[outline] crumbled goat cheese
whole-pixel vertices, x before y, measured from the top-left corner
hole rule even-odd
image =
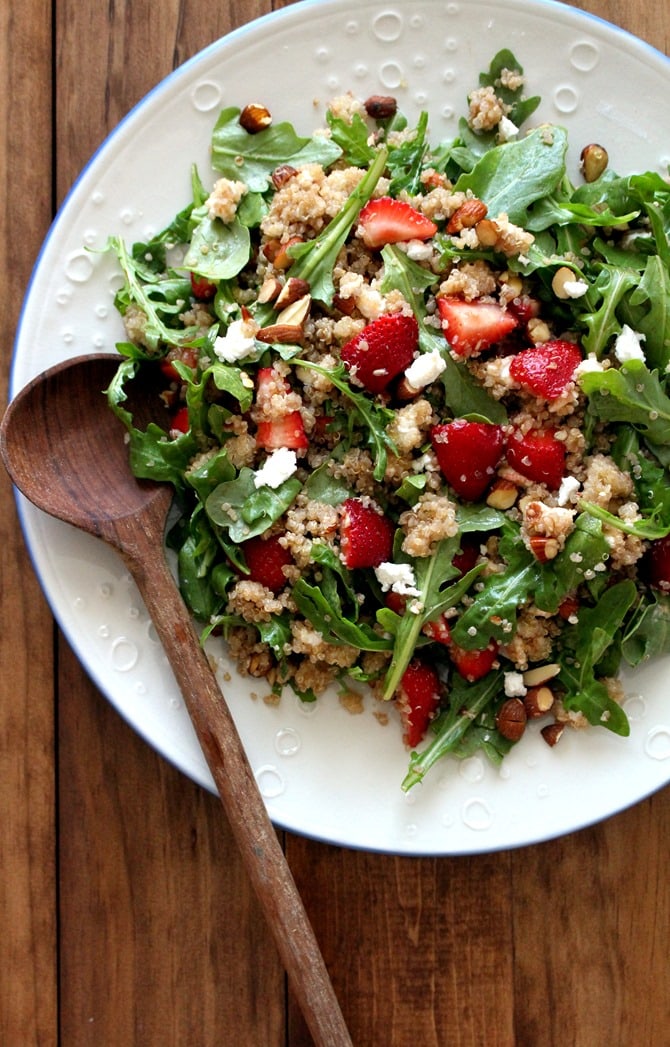
[[[504,672],[504,692],[507,697],[522,697],[527,693],[527,689],[524,684],[522,672]]]
[[[411,565],[404,563],[398,564],[391,562],[382,562],[374,571],[384,593],[391,590],[402,595],[411,596],[420,596],[420,592],[416,587],[416,579]]]
[[[249,333],[249,325],[243,320],[236,320],[230,324],[225,334],[216,338],[213,347],[214,354],[223,362],[233,363],[247,357],[255,350],[256,344],[253,334]]]
[[[275,489],[292,476],[297,471],[297,457],[295,451],[285,448],[279,448],[271,454],[260,469],[254,473],[254,485],[256,489],[266,486]]]
[[[582,280],[577,279],[573,280],[566,280],[563,284],[563,291],[566,296],[571,299],[576,299],[581,297],[587,293],[588,289],[588,284]]]
[[[645,361],[645,356],[641,346],[641,341],[645,339],[645,335],[636,332],[625,323],[615,343],[614,350],[615,355],[621,364],[634,360]]]
[[[427,353],[423,353],[416,357],[405,372],[405,378],[412,389],[417,390],[421,389],[435,381],[446,367],[446,363],[438,349],[434,349]]]
[[[573,476],[566,476],[562,479],[557,496],[558,506],[566,506],[572,500],[572,496],[580,489],[580,482]]]
[[[503,115],[498,126],[498,136],[500,141],[506,142],[516,137],[519,133],[519,129],[507,116]]]
[[[602,363],[598,360],[594,353],[590,353],[585,360],[579,363],[575,371],[575,380],[581,375],[586,373],[600,371],[604,370]]]

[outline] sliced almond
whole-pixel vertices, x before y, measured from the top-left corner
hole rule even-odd
[[[487,496],[486,501],[490,507],[503,511],[511,508],[516,502],[519,495],[519,491],[516,485],[508,480],[500,478],[495,481],[490,490]]]
[[[540,718],[550,711],[554,705],[555,699],[553,691],[545,685],[541,685],[528,688],[523,700],[527,715],[529,719],[535,719]]]
[[[266,343],[276,342],[285,344],[300,343],[304,334],[304,323],[309,313],[311,304],[311,295],[306,295],[286,307],[278,314],[274,323],[260,329],[256,335],[257,340]]]
[[[534,667],[523,673],[523,679],[524,685],[528,688],[540,686],[557,676],[560,672],[560,666],[556,663],[548,663],[544,665]]]
[[[529,539],[530,550],[539,562],[543,563],[554,559],[558,554],[560,550],[560,545],[556,538],[536,535],[532,535]]]
[[[257,300],[259,304],[266,304],[275,301],[282,289],[282,283],[275,277],[268,277],[262,284],[258,294]]]
[[[310,286],[306,280],[295,277],[289,277],[276,299],[275,304],[277,308],[284,308],[296,302],[300,299],[309,295]]]

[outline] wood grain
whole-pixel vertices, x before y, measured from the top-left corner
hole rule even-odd
[[[27,563],[7,482],[0,478],[2,604],[0,734],[1,887],[0,1042],[8,1047],[39,1045],[126,1047],[308,1047],[310,1040],[294,1005],[287,1003],[285,980],[216,801],[171,768],[131,731],[89,682],[61,637],[58,642],[58,737],[54,739],[52,624]],[[285,849],[329,965],[357,1047],[490,1047],[666,1047],[670,1025],[670,981],[668,977],[670,793],[668,789],[605,823],[536,847],[472,858],[404,859],[344,850],[288,835]],[[0,5],[0,166],[3,188],[0,229],[7,264],[0,292],[7,331],[15,325],[21,296],[51,214],[51,200],[60,201],[92,151],[134,103],[174,66],[225,32],[271,9],[259,0],[207,5],[200,0],[54,1],[36,0]],[[670,43],[666,5],[637,0],[582,0],[574,5],[615,22],[668,53]],[[9,360],[4,352],[0,379],[6,389]],[[51,94],[52,42],[56,86]]]

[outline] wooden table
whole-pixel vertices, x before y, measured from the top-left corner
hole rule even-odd
[[[0,1042],[4,1047],[61,1044],[65,1047],[228,1047],[297,1047],[311,1042],[287,986],[217,801],[174,770],[132,732],[89,681],[55,626],[30,567],[15,515],[10,485],[2,474],[0,553],[2,588],[0,742]],[[670,884],[669,869],[670,791],[666,790],[599,826],[532,848],[467,858],[411,859],[352,852],[285,834],[285,851],[308,908],[357,1047],[516,1046],[522,1047],[662,1047],[670,1042]],[[265,0],[105,3],[100,0],[2,0],[0,18],[3,201],[0,216],[4,252],[2,396],[5,400],[12,334],[30,271],[52,215],[88,156],[131,106],[170,70],[217,37],[281,4]],[[666,4],[640,0],[589,0],[576,4],[625,27],[667,53],[670,41]]]

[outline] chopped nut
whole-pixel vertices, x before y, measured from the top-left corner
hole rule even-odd
[[[556,663],[550,663],[540,666],[536,666],[531,669],[527,670],[523,673],[523,681],[527,688],[543,685],[560,673],[560,666]]]
[[[529,539],[530,550],[539,562],[543,563],[553,559],[557,556],[560,550],[560,545],[556,538],[537,535],[531,535]]]
[[[589,183],[596,181],[604,172],[608,165],[609,159],[607,151],[604,147],[596,143],[592,143],[584,147],[580,157],[582,174],[586,182]]]
[[[523,701],[518,698],[510,698],[503,703],[496,716],[496,726],[501,735],[509,741],[518,741],[522,736],[525,730],[527,719],[527,714]]]
[[[568,266],[562,266],[554,274],[551,285],[553,293],[561,300],[568,300],[571,296],[567,290],[566,286],[574,283],[577,279],[573,271]]]
[[[480,244],[484,247],[494,247],[499,238],[499,231],[494,222],[487,218],[482,218],[475,226],[475,230]]]
[[[390,119],[397,113],[397,100],[392,96],[373,95],[369,97],[364,104],[366,112],[372,119],[379,120]]]
[[[262,284],[258,294],[257,300],[259,304],[266,304],[275,300],[282,289],[280,281],[275,277],[269,277]]]
[[[263,248],[263,252],[267,260],[272,263],[275,269],[280,270],[288,269],[293,263],[294,259],[289,255],[288,250],[293,244],[303,242],[301,237],[295,236],[283,242],[276,240],[271,240],[267,241]]]
[[[262,328],[257,332],[256,337],[260,342],[271,343],[275,342],[284,344],[299,343],[304,335],[303,325],[309,313],[311,304],[311,296],[307,294],[288,305],[278,314],[274,323]]]
[[[546,322],[538,318],[532,318],[528,321],[527,328],[528,337],[534,346],[551,340],[551,332]]]
[[[276,308],[284,308],[288,306],[309,294],[310,288],[309,283],[303,279],[295,277],[289,277],[276,300]]]
[[[528,688],[523,700],[528,719],[536,719],[541,717],[551,710],[554,704],[555,698],[553,691],[545,685]]]
[[[293,177],[297,174],[297,169],[288,164],[280,164],[272,173],[271,180],[275,189],[279,189],[283,186]]]
[[[543,727],[540,733],[547,744],[551,747],[555,746],[560,739],[564,731],[564,724],[556,722]]]
[[[503,511],[509,509],[516,503],[519,493],[517,486],[509,480],[503,479],[497,479],[492,486],[486,499],[486,503],[491,507]]]
[[[272,119],[271,114],[267,108],[259,103],[250,103],[244,107],[240,113],[239,120],[240,125],[250,134],[255,134],[271,125]]]
[[[460,233],[463,229],[475,227],[485,218],[488,212],[487,204],[477,198],[472,198],[466,200],[451,216],[446,227],[446,232],[451,235]]]

